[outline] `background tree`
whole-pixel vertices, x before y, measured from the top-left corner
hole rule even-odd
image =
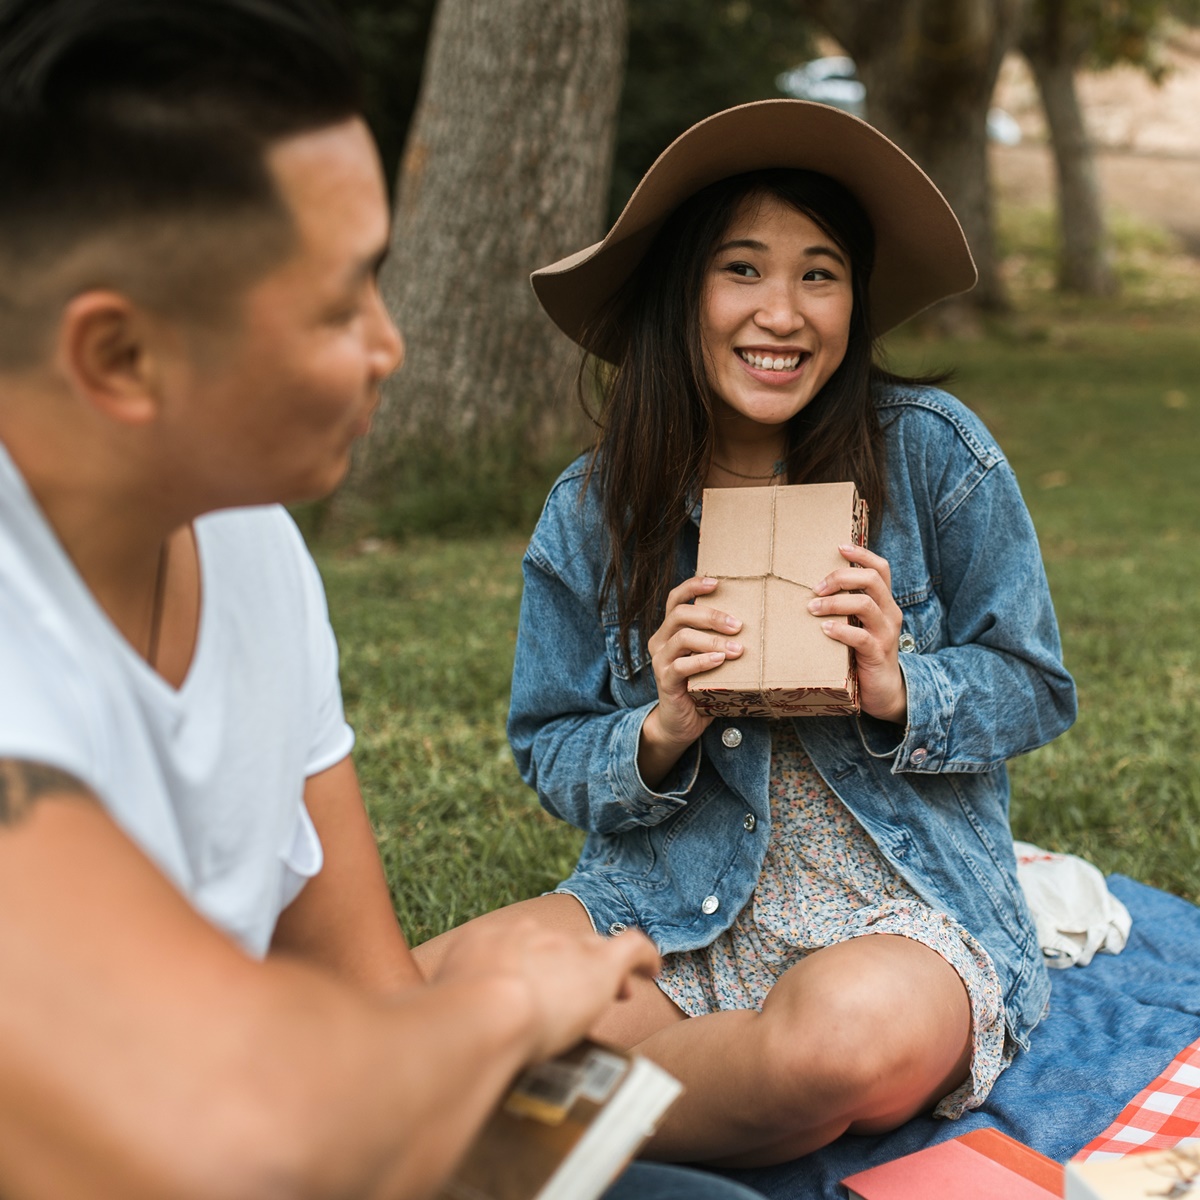
[[[1033,72],[1048,125],[1055,161],[1060,237],[1059,286],[1062,290],[1093,295],[1111,294],[1118,286],[1111,260],[1093,150],[1086,127],[1076,85],[1077,74],[1086,67],[1102,69],[1125,63],[1141,68],[1158,82],[1165,75],[1158,51],[1158,34],[1171,18],[1200,19],[1200,0],[1035,0],[1020,38],[1020,48]]]
[[[1048,126],[1055,161],[1060,239],[1058,286],[1063,290],[1095,295],[1109,294],[1117,290],[1116,276],[1109,257],[1102,201],[1090,142],[1075,83],[1077,73],[1094,45],[1095,26],[1086,20],[1085,8],[1100,9],[1092,0],[1036,0],[1020,39],[1020,48],[1033,73]]]
[[[393,248],[382,279],[385,299],[408,339],[406,368],[388,384],[373,433],[356,464],[345,499],[383,500],[401,487],[439,486],[442,504],[451,503],[456,480],[464,503],[477,502],[482,478],[510,480],[561,431],[553,412],[572,375],[573,349],[539,312],[528,282],[529,270],[598,238],[603,222],[625,48],[625,0],[518,0],[484,6],[469,0],[441,0],[434,16],[417,110],[408,133],[395,204]]]
[[[673,139],[697,121],[732,105],[780,96],[775,80],[779,73],[814,55],[813,23],[789,6],[760,0],[629,0],[629,50],[618,124],[618,136],[610,200],[610,218],[614,220],[645,171]]]
[[[991,311],[1007,308],[1007,297],[998,266],[987,150],[987,114],[1001,61],[1016,40],[1027,0],[792,0],[797,10],[819,23],[854,59],[866,90],[867,118],[911,155],[941,188],[963,225],[980,271],[980,283],[966,301],[947,311],[964,312],[967,305]]]
[[[342,15],[353,38],[360,61],[366,113],[379,147],[389,184],[393,184],[411,119],[415,108],[436,0],[332,0],[333,5]]]

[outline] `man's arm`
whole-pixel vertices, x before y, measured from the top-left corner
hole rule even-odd
[[[305,791],[305,803],[323,845],[324,865],[281,916],[272,942],[271,952],[294,955],[333,971],[341,978],[382,995],[393,995],[423,982],[394,914],[390,894],[351,758],[309,778]]]
[[[461,944],[432,983],[386,1003],[295,960],[252,961],[195,913],[81,786],[60,772],[8,759],[0,763],[0,1190],[8,1200],[83,1195],[138,1200],[143,1197],[427,1197],[443,1180],[516,1070],[573,1042],[636,972],[654,971],[658,958],[644,938],[572,938],[531,927]]]

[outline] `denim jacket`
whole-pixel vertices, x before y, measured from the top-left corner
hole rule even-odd
[[[876,395],[886,440],[888,497],[884,513],[871,515],[871,547],[891,563],[893,593],[903,614],[900,663],[908,689],[906,728],[866,716],[794,718],[795,729],[815,768],[867,831],[892,866],[932,907],[950,913],[989,950],[1004,990],[1009,1033],[1023,1047],[1046,1005],[1050,988],[1032,921],[1017,882],[1008,811],[1007,759],[1042,745],[1068,728],[1075,716],[1074,684],[1061,663],[1060,642],[1035,532],[1008,463],[978,418],[951,396],[934,388],[887,386]],[[525,577],[508,730],[519,769],[549,811],[589,833],[579,864],[560,889],[578,897],[601,932],[641,927],[665,954],[705,946],[730,925],[756,886],[770,834],[768,791],[772,725],[764,718],[716,719],[656,790],[643,783],[636,762],[641,725],[657,700],[644,631],[632,631],[632,672],[622,657],[615,603],[598,610],[607,540],[594,485],[583,496],[587,464],[580,459],[562,474],[549,496],[524,560]],[[678,581],[695,573],[698,530],[693,520],[678,547]]]

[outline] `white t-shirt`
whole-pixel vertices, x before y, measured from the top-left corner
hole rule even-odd
[[[0,444],[0,755],[42,762],[67,771],[91,788],[118,823],[201,913],[257,956],[266,952],[279,914],[322,865],[321,845],[301,798],[307,777],[335,764],[349,753],[354,737],[344,718],[337,671],[337,650],[318,573],[291,518],[277,506],[208,514],[194,524],[201,569],[201,613],[194,659],[181,689],[171,688],[125,641],[83,583],[5,450]]]

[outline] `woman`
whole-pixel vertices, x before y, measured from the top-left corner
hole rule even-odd
[[[1033,928],[1016,881],[1004,760],[1046,742],[1070,725],[1075,709],[1034,533],[1009,466],[981,423],[949,394],[873,366],[874,337],[933,302],[972,286],[976,271],[954,215],[926,176],[880,133],[840,111],[797,101],[768,101],[723,112],[685,132],[654,164],[605,241],[534,274],[534,287],[550,317],[603,365],[584,388],[601,396],[597,447],[556,482],[528,550],[509,730],[518,765],[549,810],[590,833],[577,869],[553,894],[513,907],[562,925],[648,932],[665,956],[663,976],[611,1011],[596,1032],[657,1059],[688,1085],[651,1146],[655,1156],[745,1166],[795,1158],[846,1132],[879,1132],[931,1108],[950,1118],[978,1105],[1043,1013],[1049,990]],[[688,698],[687,680],[742,652],[739,617],[705,603],[716,581],[694,577],[701,489],[853,479],[871,506],[871,548],[840,547],[847,565],[818,584],[810,609],[857,657],[862,712],[858,717],[705,719]]]

